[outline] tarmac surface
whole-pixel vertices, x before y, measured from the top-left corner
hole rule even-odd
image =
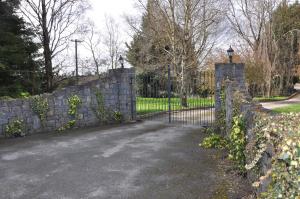
[[[237,178],[230,179],[218,166],[221,161],[217,158],[220,152],[202,149],[198,145],[205,135],[201,131],[201,127],[167,125],[160,122],[151,121],[104,128],[93,128],[62,133],[53,133],[29,136],[24,138],[0,140],[0,199],[32,199],[36,198],[47,199],[75,199],[80,198],[127,199],[184,199],[239,198],[245,193],[243,184],[238,182],[236,186],[229,184]]]

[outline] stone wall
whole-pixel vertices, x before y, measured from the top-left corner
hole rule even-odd
[[[23,120],[25,124],[28,133],[35,133],[55,131],[69,122],[71,118],[68,113],[69,107],[68,98],[76,94],[82,100],[82,104],[78,110],[78,118],[75,127],[77,128],[96,125],[100,123],[98,118],[96,117],[95,110],[98,106],[96,95],[96,92],[100,92],[103,96],[105,105],[106,108],[112,111],[117,111],[121,113],[124,120],[129,120],[135,118],[135,92],[133,92],[135,71],[132,69],[118,69],[114,70],[111,70],[107,73],[99,77],[99,79],[80,85],[68,87],[56,91],[50,94],[46,94],[40,95],[47,100],[49,105],[49,109],[46,120],[42,123],[37,115],[32,111],[32,98],[24,99],[6,100],[0,101],[0,136],[4,135],[5,128],[7,124],[16,119]]]
[[[234,114],[234,108],[239,108],[240,112],[242,115],[245,123],[244,123],[246,131],[246,149],[250,149],[253,147],[253,143],[255,143],[256,137],[255,133],[253,130],[255,123],[255,117],[259,109],[259,105],[253,103],[251,98],[249,94],[240,83],[226,79],[224,84],[225,86],[225,101],[226,119],[225,117],[226,123],[226,132],[228,137],[232,127],[232,122]],[[247,171],[247,176],[248,180],[252,183],[258,180],[258,173],[263,176],[267,174],[267,172],[271,169],[272,163],[272,156],[274,155],[274,151],[272,146],[268,146],[266,151],[263,153],[262,157],[258,163],[258,171],[252,170]],[[268,186],[271,182],[271,178],[269,177],[261,181],[261,185],[256,190],[257,194],[263,192],[267,191]],[[247,164],[251,163],[252,159],[251,155],[246,152],[245,155]],[[237,93],[239,100],[239,107],[234,107],[236,102],[235,103]]]

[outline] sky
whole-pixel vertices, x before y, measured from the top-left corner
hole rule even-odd
[[[125,34],[121,34],[127,42],[130,38],[128,34],[128,27],[124,18],[125,15],[133,15],[137,14],[137,10],[135,7],[137,0],[90,0],[91,5],[92,9],[88,12],[88,17],[90,17],[94,22],[101,32],[101,29],[105,30],[105,16],[109,16],[113,17],[120,26],[121,30]]]
[[[122,48],[126,49],[125,42],[130,43],[131,39],[129,28],[127,23],[124,18],[125,15],[130,15],[134,16],[138,15],[136,7],[137,0],[89,0],[91,5],[91,9],[86,13],[86,18],[94,22],[96,28],[101,34],[105,34],[106,28],[106,17],[112,17],[116,21],[119,26],[120,34],[120,40],[122,44]],[[83,60],[91,56],[90,51],[81,45],[79,45],[78,50],[78,57]],[[70,57],[74,57],[74,49],[72,45],[67,53]],[[71,59],[71,66],[73,62]],[[68,67],[67,72],[70,70]],[[127,62],[125,68],[128,64]]]

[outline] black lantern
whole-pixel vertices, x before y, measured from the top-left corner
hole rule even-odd
[[[119,60],[118,60],[121,66],[121,68],[124,68],[124,59],[120,54]]]
[[[232,63],[233,63],[233,59],[234,51],[231,46],[230,47],[227,51],[229,59],[229,62]]]

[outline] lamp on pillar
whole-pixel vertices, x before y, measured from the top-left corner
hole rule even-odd
[[[124,59],[120,54],[119,60],[118,60],[121,66],[121,68],[124,68]]]
[[[234,51],[231,46],[230,47],[227,51],[227,52],[229,59],[229,63],[233,63],[233,59]]]

